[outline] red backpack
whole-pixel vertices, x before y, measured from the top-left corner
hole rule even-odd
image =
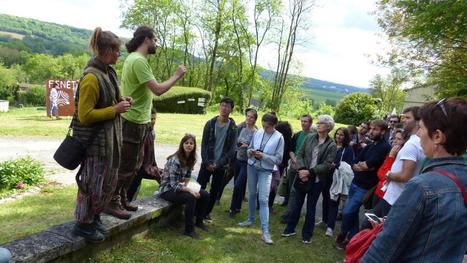
[[[375,240],[378,233],[382,231],[383,227],[383,223],[375,225],[372,229],[365,229],[356,234],[350,241],[347,245],[345,251],[345,263],[358,263],[370,246],[374,239]]]

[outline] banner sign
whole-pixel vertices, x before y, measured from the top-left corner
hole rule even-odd
[[[46,94],[47,116],[51,117],[68,116],[72,116],[74,113],[74,109],[75,107],[74,102],[75,94],[77,90],[78,86],[78,80],[46,80]]]

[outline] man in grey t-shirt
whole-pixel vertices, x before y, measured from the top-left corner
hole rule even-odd
[[[212,174],[212,179],[210,191],[210,199],[206,214],[206,219],[211,220],[210,215],[216,200],[222,188],[225,173],[232,158],[234,157],[236,145],[237,128],[234,120],[229,117],[234,107],[234,103],[232,99],[226,97],[221,100],[220,104],[219,115],[213,118],[207,122],[204,128],[201,146],[201,152],[202,162],[197,181],[198,181],[203,189],[205,190]]]

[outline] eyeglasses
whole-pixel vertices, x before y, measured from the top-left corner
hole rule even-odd
[[[447,99],[448,98],[444,98],[442,99],[436,103],[436,106],[440,107],[445,116],[445,117],[449,117],[448,116],[446,109],[444,105],[446,103]]]

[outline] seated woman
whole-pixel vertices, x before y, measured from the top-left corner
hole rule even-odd
[[[297,155],[297,164],[298,176],[295,180],[294,184],[295,192],[295,197],[290,216],[288,219],[287,225],[282,234],[283,237],[289,237],[295,235],[295,228],[298,223],[305,198],[307,198],[307,210],[302,231],[303,244],[311,244],[311,240],[315,224],[315,214],[317,201],[327,180],[330,180],[332,173],[332,164],[334,163],[337,149],[336,144],[329,136],[329,132],[334,128],[334,121],[330,115],[319,115],[317,124],[317,133],[312,133],[307,135]]]
[[[209,200],[209,193],[202,189],[199,190],[199,192],[187,187],[188,182],[191,177],[191,172],[196,162],[196,140],[194,135],[186,134],[182,139],[176,152],[167,158],[167,162],[163,171],[161,179],[160,194],[161,198],[176,204],[185,204],[185,230],[183,234],[191,237],[195,239],[200,239],[199,235],[195,232],[194,227],[195,225],[204,231],[207,231],[207,228],[203,221]],[[193,223],[193,217],[196,216],[196,224]]]
[[[467,164],[463,156],[467,148],[467,134],[464,129],[467,122],[467,104],[464,99],[452,98],[426,104],[420,108],[420,119],[418,134],[425,155],[430,158],[422,169],[420,174],[412,178],[405,184],[403,192],[391,208],[384,225],[383,229],[376,237],[360,262],[462,262],[467,244],[467,197],[465,191],[467,184]]]

